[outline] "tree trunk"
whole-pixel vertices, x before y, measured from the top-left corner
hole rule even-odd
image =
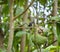
[[[58,8],[58,0],[54,0],[53,11],[53,16],[57,16]],[[55,44],[54,42],[54,45],[58,45],[58,46],[60,45],[56,42]],[[54,40],[58,39],[56,37],[56,36],[54,36]],[[60,49],[58,48],[57,52],[60,52]]]
[[[21,38],[21,50],[19,51],[24,52],[25,52],[25,45],[26,39],[26,35],[24,34]],[[27,13],[28,15],[27,11],[26,11],[23,16],[23,22],[26,23],[27,23],[27,15],[28,17]],[[25,0],[24,10],[25,9],[26,9],[28,4],[28,0]],[[24,32],[25,30],[26,24],[22,27],[24,27],[23,30]]]
[[[58,0],[54,0],[53,9],[53,16],[57,16],[57,12],[58,4]],[[53,41],[57,40],[56,39],[56,36],[54,34]],[[53,44],[56,45],[57,45],[57,41],[56,43]],[[55,23],[54,25],[53,23],[53,29],[54,27]]]
[[[4,39],[2,27],[1,24],[2,26],[1,20],[1,16],[2,8],[0,4],[0,48],[3,49],[4,47],[3,42],[4,44]]]
[[[57,16],[57,12],[58,4],[58,0],[54,0],[53,9],[53,16]]]
[[[14,30],[14,26],[13,17],[13,6],[14,0],[10,0],[10,7],[9,5],[10,9],[9,7],[10,11],[10,22],[9,33],[8,43],[7,52],[11,52],[12,45],[13,41]]]

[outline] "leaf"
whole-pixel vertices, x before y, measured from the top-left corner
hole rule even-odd
[[[31,48],[32,46],[33,48],[34,44],[32,41],[31,36],[32,38],[31,33],[28,33],[27,36],[27,45],[28,43]]]
[[[39,35],[35,35],[37,36],[35,38],[33,34],[32,39],[32,41],[37,44],[39,45],[44,44],[47,40],[47,38],[43,36]]]
[[[56,25],[56,29],[58,41],[59,47],[60,45],[60,23],[57,22]]]
[[[58,6],[60,6],[60,0],[58,0]]]
[[[56,16],[55,17],[51,17],[51,20],[53,20],[57,22],[58,21],[60,21],[60,17]]]
[[[57,50],[57,46],[54,46],[52,45],[50,46],[45,49],[44,48],[44,52],[49,52]]]
[[[22,6],[23,6],[25,0],[15,0],[14,3],[15,4]]]
[[[23,7],[18,6],[16,10],[16,13],[15,14],[17,15],[22,13],[23,11]]]
[[[25,2],[25,0],[20,0],[20,6],[24,6],[23,5]]]
[[[6,52],[6,49],[4,49],[4,50],[0,48],[0,52]]]
[[[39,2],[43,5],[45,5],[47,2],[47,0],[41,0],[43,1],[39,0]]]
[[[34,44],[31,39],[29,39],[29,44],[31,48],[32,46],[33,48]]]
[[[4,5],[2,12],[5,16],[8,15],[9,11],[9,5]]]
[[[24,31],[19,31],[16,33],[16,37],[21,37],[21,36],[26,34],[26,32]]]
[[[45,18],[39,18],[39,20],[45,20]]]

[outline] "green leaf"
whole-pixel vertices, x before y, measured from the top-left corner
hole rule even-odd
[[[57,50],[57,46],[51,46],[53,45],[50,46],[45,49],[44,48],[44,52],[48,52],[52,50],[55,50],[53,51]]]
[[[58,6],[60,6],[60,0],[58,0]]]
[[[15,0],[14,3],[15,4],[20,5],[18,6],[23,6],[25,1],[26,0]]]
[[[26,32],[24,31],[19,31],[16,33],[16,37],[21,37],[21,36],[26,34]]]
[[[9,5],[4,5],[2,12],[5,16],[9,14]]]
[[[45,18],[39,18],[39,20],[45,20]]]
[[[31,48],[32,46],[33,48],[34,44],[32,41],[32,38],[31,33],[28,33],[27,36],[27,44],[29,44]]]
[[[57,33],[58,43],[60,47],[60,23],[57,22],[56,25],[56,29]]]
[[[23,11],[23,7],[18,6],[16,10],[16,13],[15,14],[17,15],[22,13]]]
[[[51,17],[51,20],[53,20],[57,22],[58,21],[60,21],[60,17],[56,16],[55,17]]]
[[[6,49],[4,49],[4,50],[0,48],[0,52],[6,52]]]
[[[47,2],[47,0],[41,0],[43,1],[39,0],[39,2],[43,5],[45,5]]]
[[[20,0],[20,6],[23,6],[25,2],[25,0]]]
[[[32,41],[37,44],[39,45],[44,44],[47,40],[47,38],[43,36],[39,35],[35,35],[37,36],[35,38],[33,34],[32,39]]]

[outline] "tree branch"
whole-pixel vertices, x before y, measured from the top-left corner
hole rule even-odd
[[[35,1],[33,0],[30,4],[25,10],[26,11],[24,11],[20,14],[14,17],[13,21],[20,16],[22,16],[29,8],[33,3]]]
[[[47,46],[45,47],[48,47],[58,41],[56,40],[54,41],[50,44]]]

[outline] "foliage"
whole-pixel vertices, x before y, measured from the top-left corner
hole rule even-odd
[[[36,44],[40,46],[42,44],[44,44],[47,40],[47,38],[40,35],[36,35],[36,36],[35,38],[33,34],[32,39],[32,41]]]
[[[56,29],[57,33],[57,37],[59,46],[60,46],[60,39],[59,41],[60,37],[60,28],[59,30],[60,26],[60,23],[57,22],[56,25],[56,27],[57,31]]]
[[[14,22],[14,35],[12,48],[13,52],[20,52],[20,48],[21,38],[23,35],[26,35],[26,48],[25,46],[26,52],[27,52],[28,48],[29,45],[31,49],[30,51],[33,52],[35,50],[41,49],[40,48],[41,45],[42,49],[46,50],[44,51],[46,52],[50,52],[48,51],[52,52],[56,51],[58,47],[60,49],[59,45],[60,47],[60,14],[59,16],[60,12],[59,8],[57,13],[59,14],[58,15],[53,17],[52,17],[51,13],[52,15],[53,5],[53,0],[34,0],[34,3],[30,6],[28,10],[25,11],[28,11],[27,15],[28,14],[29,14],[28,17],[26,21],[28,22],[26,23],[23,21],[24,19],[23,20],[24,16],[23,18],[24,13],[23,15],[18,17]],[[1,22],[2,26],[1,24],[0,26],[2,29],[4,33],[4,42],[5,46],[4,44],[5,48],[7,48],[8,37],[9,31],[10,33],[9,27],[10,21],[9,6],[9,0],[3,0],[5,1],[1,0],[0,0],[0,4],[2,7],[2,12],[1,13],[2,15],[1,19],[2,23]],[[15,0],[14,3],[13,8],[14,12],[13,10],[14,14],[13,12],[14,16],[14,17],[20,14],[25,10],[24,5],[25,4],[25,0]],[[57,38],[56,37],[58,44],[58,46],[50,46],[51,43],[54,42],[53,38],[54,40],[54,35],[58,35],[56,36]],[[35,24],[39,25],[38,26],[38,30],[42,31],[40,32],[37,33],[39,34],[35,34],[35,30],[34,27],[35,29]],[[35,22],[34,23],[32,27],[30,27],[27,25],[31,22]],[[25,28],[25,31],[21,30],[24,29],[19,27],[23,27],[23,25],[25,25],[27,26],[23,28]],[[58,0],[58,9],[60,5],[60,0]],[[28,5],[29,5],[32,0],[28,0]],[[46,49],[46,47],[45,43],[46,44],[49,45]],[[44,27],[40,29],[39,27],[43,26],[41,27]],[[5,51],[1,50],[0,51],[0,52],[4,51],[3,52]],[[31,20],[28,19],[29,18],[31,18]],[[37,20],[38,21],[35,20],[36,18]],[[37,46],[38,44],[38,48]],[[45,48],[43,48],[44,46]]]

